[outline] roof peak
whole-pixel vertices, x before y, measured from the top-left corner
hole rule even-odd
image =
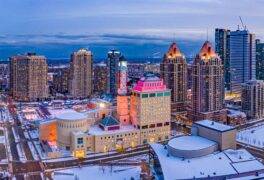
[[[170,46],[168,52],[166,54],[167,58],[173,58],[182,56],[182,53],[181,53],[179,48],[176,43],[177,42],[173,42]]]
[[[208,41],[205,41],[205,42],[202,47],[199,53],[199,56],[203,59],[207,60],[212,58],[217,57],[217,55],[214,49],[213,48],[212,44]]]

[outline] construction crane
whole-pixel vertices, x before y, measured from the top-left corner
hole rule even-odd
[[[246,29],[246,25],[244,25],[243,21],[240,15],[239,18],[243,28],[244,28],[245,31]]]

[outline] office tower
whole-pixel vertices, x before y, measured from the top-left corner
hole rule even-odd
[[[127,95],[127,62],[125,59],[121,59],[118,64],[118,86],[117,105],[117,116],[121,124],[122,125],[126,125],[130,124],[129,117],[129,99]]]
[[[61,93],[63,94],[68,93],[69,72],[69,68],[67,67],[63,67],[65,68],[57,68],[54,73],[53,76],[53,86],[55,90],[57,93]]]
[[[226,113],[222,112],[224,105],[224,82],[223,65],[221,60],[219,56],[215,52],[210,42],[206,41],[197,55],[193,63],[192,76],[192,118],[195,122],[196,120],[209,119],[226,120]]]
[[[145,76],[141,78],[133,89],[132,92],[130,104],[130,115],[132,124],[140,130],[140,135],[141,143],[145,144],[149,142],[154,142],[166,140],[169,138],[170,132],[171,103],[171,93],[170,91],[163,82],[163,80],[153,74],[145,74]]]
[[[230,63],[231,85],[231,91],[234,93],[241,93],[241,83],[244,83],[252,79],[256,79],[256,50],[255,35],[248,32],[250,31],[246,30],[238,30],[236,31],[232,31],[230,34]]]
[[[215,50],[221,59],[224,66],[224,74],[225,88],[228,90],[230,90],[230,30],[225,29],[221,29],[217,28],[216,30],[215,28]]]
[[[118,83],[118,65],[120,60],[124,59],[124,58],[119,51],[115,50],[113,50],[108,52],[107,64],[108,70],[108,93],[113,94],[111,95],[115,96],[117,95]]]
[[[10,89],[12,97],[16,100],[21,101],[35,101],[44,99],[48,97],[48,93],[47,72],[47,67],[46,58],[43,56],[39,56],[34,53],[28,53],[25,55],[20,55],[14,56],[10,58]]]
[[[261,80],[251,80],[241,85],[243,86],[242,87],[241,99],[242,105],[242,111],[245,112],[248,117],[253,119],[257,119],[264,118],[264,82]]]
[[[94,67],[94,93],[97,93],[102,94],[107,92],[107,66],[106,64],[102,62],[102,63],[95,64]]]
[[[260,40],[256,40],[256,79],[263,80],[264,80],[264,43],[260,42]]]
[[[187,77],[187,63],[185,57],[180,51],[176,44],[177,43],[172,43],[168,51],[164,56],[163,60],[160,66],[160,71],[161,77],[162,77],[167,88],[171,89],[171,93],[172,111],[178,112],[182,112],[185,111],[186,104],[187,98],[187,84],[188,86]]]
[[[79,98],[83,98],[91,96],[92,92],[93,84],[92,80],[93,76],[92,65],[92,55],[91,51],[88,51],[84,49],[80,49],[79,51],[75,52],[71,55],[70,67],[69,84],[69,92],[72,97]]]

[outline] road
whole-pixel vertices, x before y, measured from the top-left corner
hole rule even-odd
[[[13,117],[14,121],[13,125],[9,122],[6,124],[8,132],[11,151],[11,152],[13,159],[11,162],[12,166],[12,173],[15,174],[17,179],[21,179],[25,173],[26,174],[28,172],[32,172],[37,171],[41,172],[42,170],[40,161],[35,161],[31,152],[30,148],[27,143],[27,138],[26,140],[22,127],[21,129],[21,124],[18,118],[16,107],[13,103],[12,99],[8,98],[8,107],[12,117]],[[27,161],[23,163],[19,161],[19,156],[16,148],[16,144],[14,135],[12,131],[12,126],[20,138],[20,143],[25,153],[25,154]],[[40,179],[42,178],[38,175],[34,175],[35,178]]]

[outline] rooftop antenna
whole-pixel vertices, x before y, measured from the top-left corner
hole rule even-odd
[[[240,15],[239,18],[243,28],[244,28],[245,31],[246,29],[246,25],[244,25],[243,21]]]
[[[207,35],[206,39],[208,42],[208,29],[207,27],[206,32]]]
[[[176,35],[177,34],[173,33],[173,42],[176,42]]]

